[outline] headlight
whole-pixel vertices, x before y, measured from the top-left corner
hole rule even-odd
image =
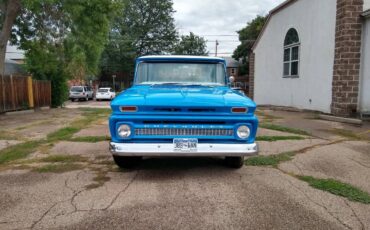
[[[126,124],[122,125],[118,128],[118,135],[123,138],[126,138],[130,136],[131,134],[131,129],[129,125],[124,125]]]
[[[247,126],[243,125],[241,126],[237,129],[237,133],[238,137],[242,139],[246,139],[248,138],[250,134],[250,130]]]

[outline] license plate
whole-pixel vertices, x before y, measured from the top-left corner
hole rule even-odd
[[[198,139],[190,138],[184,139],[186,138],[177,138],[173,140],[174,146],[174,151],[181,152],[196,152],[197,150]]]

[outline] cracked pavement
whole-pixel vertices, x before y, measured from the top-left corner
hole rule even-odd
[[[342,197],[310,187],[307,183],[290,175],[308,175],[320,178],[333,178],[350,184],[370,193],[370,141],[348,140],[332,134],[325,134],[322,130],[326,128],[337,127],[342,124],[302,118],[308,114],[302,114],[299,120],[296,113],[267,111],[280,117],[288,117],[286,122],[284,118],[278,119],[279,123],[289,122],[290,127],[303,128],[295,126],[294,122],[301,126],[303,121],[317,137],[294,141],[261,142],[261,155],[272,155],[288,151],[299,151],[293,160],[282,163],[276,168],[245,166],[237,171],[224,167],[222,159],[212,158],[157,158],[145,159],[136,170],[120,170],[112,163],[107,142],[90,143],[62,141],[54,144],[49,151],[50,155],[64,154],[88,157],[90,163],[82,168],[61,173],[41,173],[25,168],[13,167],[0,169],[0,229],[370,229],[370,205],[350,201]],[[75,136],[104,136],[108,134],[106,123],[100,121],[75,134]],[[12,118],[0,118],[1,127],[17,127]],[[260,129],[259,135],[283,136],[288,134],[276,131]],[[63,115],[52,113],[55,120],[55,126],[44,130],[54,130],[62,124]],[[27,115],[20,115],[18,126],[24,126]],[[42,156],[42,152],[30,155],[29,159]],[[99,173],[107,178],[103,181],[97,180]],[[41,119],[48,119],[48,115],[42,111]],[[32,125],[21,130],[36,130]],[[360,131],[370,128],[367,123]],[[354,126],[353,130],[357,132],[359,128]],[[294,114],[295,120],[290,119]],[[80,112],[73,112],[79,116]],[[95,183],[99,186],[91,187]]]

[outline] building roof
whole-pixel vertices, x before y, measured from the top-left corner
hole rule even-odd
[[[286,0],[286,1],[282,3],[270,11],[267,17],[267,19],[263,27],[261,32],[260,33],[253,46],[252,49],[253,50],[255,49],[264,33],[264,32],[270,21],[272,16],[289,6],[293,3],[297,1],[298,0]]]
[[[370,9],[369,9],[365,11],[364,11],[361,15],[366,18],[369,18],[370,16]]]
[[[24,58],[24,50],[17,49],[19,48],[15,46],[8,45],[7,47],[6,54],[6,59],[15,60],[23,60]]]
[[[18,63],[14,61],[7,59],[5,61],[5,70],[4,74],[7,75],[22,75],[26,74],[26,72],[21,64]]]
[[[238,61],[231,57],[222,57],[225,59],[227,67],[230,68],[238,68],[240,64]]]

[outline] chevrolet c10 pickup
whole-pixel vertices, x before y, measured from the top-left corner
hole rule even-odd
[[[109,123],[111,137],[110,150],[117,165],[124,168],[129,168],[138,164],[143,157],[223,157],[228,166],[239,169],[243,165],[245,156],[252,156],[258,154],[258,147],[255,141],[258,124],[258,120],[254,113],[256,109],[256,104],[242,93],[229,87],[232,78],[227,76],[225,59],[214,57],[184,56],[144,56],[136,60],[135,74],[133,86],[117,96],[111,103],[112,112]]]

